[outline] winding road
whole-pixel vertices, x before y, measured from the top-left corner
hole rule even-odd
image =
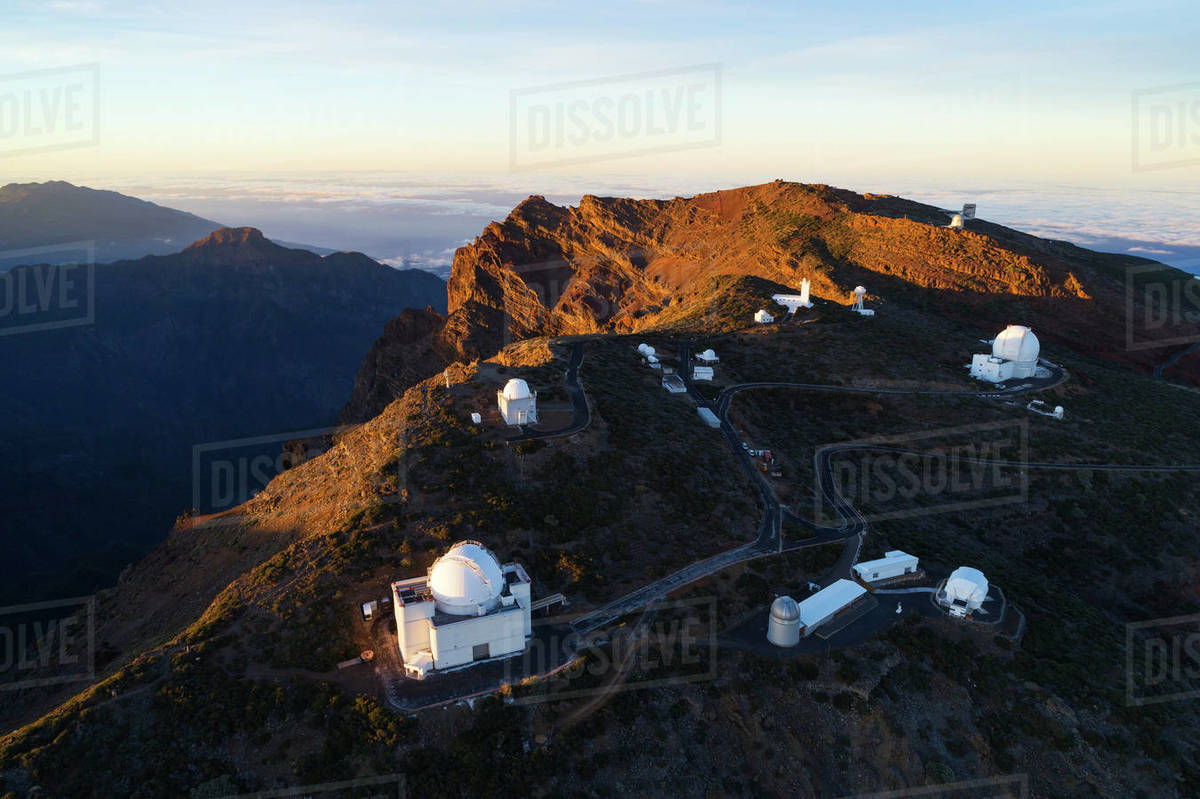
[[[680,374],[691,396],[699,406],[711,409],[720,421],[720,429],[730,447],[755,486],[764,509],[756,540],[698,561],[573,620],[570,627],[582,637],[685,586],[735,564],[756,558],[846,540],[846,547],[827,581],[849,577],[860,552],[869,525],[861,512],[839,493],[832,475],[832,458],[839,453],[858,449],[927,456],[929,452],[851,442],[820,447],[814,455],[814,469],[821,492],[838,517],[837,526],[822,526],[796,515],[780,504],[770,483],[753,462],[727,416],[733,399],[740,392],[757,389],[793,389],[883,395],[937,395],[999,399],[1051,388],[1067,380],[1066,370],[1043,359],[1042,365],[1050,371],[1047,376],[1025,380],[1020,384],[983,392],[969,391],[855,387],[786,382],[752,382],[733,385],[723,390],[714,401],[707,400],[696,388],[692,380],[691,342],[682,342],[679,348]],[[1070,464],[946,456],[963,462],[1036,469],[1159,472],[1200,472],[1200,465]],[[781,527],[785,517],[812,530],[814,536],[798,541],[784,542]]]
[[[539,431],[523,425],[519,434],[506,440],[511,444],[529,440],[569,436],[585,429],[590,422],[590,410],[585,393],[579,380],[579,371],[584,359],[584,341],[573,342],[572,350],[564,378],[564,387],[572,404],[573,416],[571,423],[563,428],[546,431]]]

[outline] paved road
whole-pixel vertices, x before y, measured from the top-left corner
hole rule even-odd
[[[508,439],[509,444],[529,440],[569,436],[586,428],[590,422],[590,411],[586,396],[579,379],[579,370],[584,358],[584,342],[578,341],[572,345],[572,351],[564,377],[564,387],[572,404],[573,416],[571,423],[565,427],[554,430],[544,431],[535,430],[527,426],[521,426],[521,433]]]
[[[1045,360],[1042,364],[1051,374],[1000,389],[980,392],[921,389],[883,389],[784,382],[758,382],[738,384],[724,389],[715,401],[708,401],[696,388],[691,378],[691,342],[682,342],[679,347],[680,375],[696,404],[713,410],[721,422],[721,432],[758,491],[764,510],[757,537],[751,542],[693,563],[668,576],[640,588],[573,621],[570,627],[583,636],[680,588],[737,563],[764,556],[845,540],[847,545],[831,572],[830,581],[849,577],[857,560],[869,525],[859,510],[839,494],[832,473],[832,459],[837,453],[850,450],[876,450],[923,455],[929,454],[901,448],[851,443],[821,447],[814,455],[814,468],[822,494],[839,518],[836,526],[820,526],[781,507],[767,478],[757,469],[727,417],[732,400],[741,391],[764,388],[790,388],[806,390],[899,395],[940,395],[1000,399],[1052,387],[1067,380],[1066,370]],[[1161,466],[1157,465],[1083,464],[1007,461],[962,457],[967,462],[1041,469],[1164,472],[1200,472],[1200,465]],[[793,542],[782,541],[783,517],[812,529],[814,536]]]
[[[1152,372],[1155,379],[1163,379],[1163,373],[1165,369],[1174,365],[1182,358],[1200,349],[1200,340],[1190,346],[1178,352],[1171,356],[1165,361],[1157,365]]]

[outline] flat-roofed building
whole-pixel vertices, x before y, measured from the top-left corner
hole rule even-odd
[[[919,562],[917,557],[899,550],[894,550],[885,553],[883,558],[860,563],[852,567],[856,575],[860,580],[868,583],[890,579],[908,574],[917,573]]]
[[[867,594],[866,588],[848,579],[839,579],[827,587],[815,593],[799,603],[801,630],[804,636],[810,635],[814,630],[850,608]]]

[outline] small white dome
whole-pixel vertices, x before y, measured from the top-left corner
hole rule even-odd
[[[700,359],[711,360],[716,359],[716,355],[713,349],[705,349],[700,355]]]
[[[863,286],[859,285],[854,290],[854,294],[861,296],[866,294],[867,290]]]
[[[438,610],[453,615],[477,615],[494,607],[504,587],[504,576],[497,558],[483,545],[474,541],[462,541],[452,546],[449,551],[436,561],[430,571],[429,582]]]
[[[656,351],[654,347],[643,343],[638,345],[638,351],[642,354],[647,356],[654,355]]]
[[[1015,362],[1019,365],[1029,368],[1036,366],[1040,352],[1040,343],[1029,327],[1018,325],[1010,325],[999,334],[993,342],[993,356],[1006,360]]]
[[[772,618],[778,621],[787,622],[798,621],[800,618],[800,610],[797,602],[789,596],[783,595],[776,598],[773,602],[770,609],[770,614]]]
[[[503,396],[508,400],[526,399],[532,396],[528,385],[525,380],[518,378],[513,378],[508,381],[503,390]]]

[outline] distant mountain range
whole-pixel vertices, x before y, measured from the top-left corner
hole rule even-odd
[[[353,251],[326,255],[276,245],[253,228],[207,230],[214,223],[122,195],[43,183],[35,189],[9,186],[0,205],[0,230],[10,250],[56,238],[95,237],[98,253],[174,244],[177,252],[97,265],[91,278],[77,274],[75,311],[89,306],[92,316],[64,320],[47,313],[50,325],[29,324],[18,312],[28,297],[0,297],[0,503],[6,509],[0,522],[0,603],[19,597],[77,595],[113,582],[121,567],[140,556],[164,536],[176,516],[194,504],[204,507],[239,501],[255,489],[244,473],[253,457],[248,449],[215,453],[203,444],[247,437],[262,439],[252,454],[275,467],[288,434],[333,423],[351,391],[356,368],[387,322],[407,308],[445,310],[445,282],[421,270],[395,270]],[[49,266],[17,266],[0,283],[0,289],[29,292],[56,276]],[[177,238],[199,231],[203,237],[184,249]],[[32,321],[39,319],[37,298],[28,301]],[[213,475],[234,481],[214,488]],[[198,451],[208,460],[194,466]]]
[[[0,188],[0,271],[19,264],[54,263],[77,258],[78,245],[88,245],[95,263],[172,253],[224,226],[218,222],[112,191],[88,188],[61,181],[49,181],[42,183],[9,184]],[[281,245],[297,246],[322,254],[329,254],[331,250],[279,241]]]

